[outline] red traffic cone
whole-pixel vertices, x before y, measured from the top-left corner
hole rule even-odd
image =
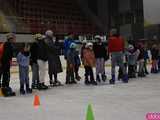
[[[40,99],[38,95],[35,95],[34,99],[34,103],[33,104],[35,108],[39,107],[40,105]]]

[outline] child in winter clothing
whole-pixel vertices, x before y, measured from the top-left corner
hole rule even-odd
[[[128,65],[128,77],[131,78],[136,78],[136,66],[135,68],[136,65],[138,52],[134,47],[133,45],[129,45],[127,53]]]
[[[25,44],[24,47],[22,51],[18,53],[17,57],[17,61],[19,65],[19,70],[20,84],[20,94],[24,95],[26,93],[32,93],[32,89],[30,89],[29,84],[29,62],[30,60],[29,49]],[[26,91],[24,90],[24,86],[26,86]]]
[[[147,48],[145,48],[144,55],[144,71],[147,76],[149,74],[147,68],[147,62],[149,58],[148,52]]]
[[[79,51],[77,50],[76,49],[75,62],[75,79],[79,81],[81,78],[78,72],[79,70],[79,66],[80,68],[81,63],[79,55]]]
[[[96,38],[95,36],[96,42],[93,46],[93,50],[95,55],[96,61],[96,81],[101,82],[102,79],[105,83],[106,78],[105,71],[105,59],[107,55],[107,51],[102,43],[101,37],[100,36],[96,36]],[[99,75],[101,75],[101,79],[100,76]]]
[[[158,55],[159,51],[158,50],[157,45],[153,45],[151,50],[152,60],[152,64],[151,73],[158,73]]]
[[[123,61],[125,72],[127,69],[127,52],[126,51],[124,52]],[[119,81],[123,79],[123,71],[121,67],[119,67],[118,74],[118,79]]]
[[[139,65],[138,76],[141,77],[145,77],[146,76],[144,70],[144,56],[145,52],[144,49],[144,45],[141,43],[138,44],[139,54],[138,59]]]
[[[75,61],[76,53],[76,49],[77,45],[75,43],[71,43],[69,50],[68,50],[66,58],[67,58],[67,67],[66,80],[66,84],[76,84],[75,78],[74,75]]]
[[[92,67],[96,66],[95,65],[96,59],[95,61],[95,56],[93,50],[93,44],[91,43],[87,43],[85,49],[83,49],[83,59],[82,60],[84,65],[85,71],[85,84],[87,85],[92,84],[93,85],[97,85],[97,83],[94,79],[94,76]],[[90,81],[89,78],[88,77],[90,77]]]

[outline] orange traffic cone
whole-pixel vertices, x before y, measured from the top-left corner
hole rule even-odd
[[[39,107],[40,105],[40,99],[38,95],[35,95],[34,99],[34,103],[33,104],[35,108]]]

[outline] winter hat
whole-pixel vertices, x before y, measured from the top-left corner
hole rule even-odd
[[[39,33],[34,35],[34,39],[38,40],[42,40],[43,39],[43,35]]]
[[[129,50],[133,50],[134,48],[134,46],[130,44],[128,47]]]
[[[70,46],[71,49],[76,49],[77,45],[75,43],[71,43]]]
[[[14,33],[7,33],[6,36],[7,40],[11,39],[16,37]]]
[[[53,37],[53,31],[51,30],[47,30],[45,33],[46,36]]]
[[[97,35],[96,34],[95,39],[100,39],[101,41],[101,36],[99,35]]]
[[[94,44],[90,42],[86,44],[86,48],[92,47],[93,45]]]

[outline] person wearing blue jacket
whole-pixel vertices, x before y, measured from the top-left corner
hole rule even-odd
[[[24,44],[23,47],[22,51],[18,53],[17,57],[17,61],[19,65],[19,71],[20,85],[20,94],[24,95],[26,93],[32,93],[32,90],[29,86],[29,67],[30,57],[29,48],[28,46]],[[26,91],[24,90],[24,86],[26,86]]]
[[[77,82],[75,80],[74,71],[75,73],[75,68],[76,60],[75,62],[76,53],[76,49],[77,45],[75,43],[71,43],[70,47],[67,53],[67,64],[66,79],[66,84],[76,84]]]
[[[71,33],[69,33],[67,37],[64,41],[64,55],[65,59],[67,59],[67,55],[68,51],[70,48],[71,43],[75,43],[73,38],[73,34]]]
[[[67,37],[64,41],[64,57],[66,61],[67,57],[67,54],[70,49],[70,47],[72,43],[77,44],[77,42],[75,42],[73,38],[74,38],[74,35],[71,33],[69,33]],[[75,71],[74,70],[76,80],[78,80],[78,81],[82,78],[80,77],[78,71],[79,73],[79,68],[81,64],[79,54],[79,53],[76,49],[75,63],[74,69]],[[66,72],[67,74],[67,71]]]

